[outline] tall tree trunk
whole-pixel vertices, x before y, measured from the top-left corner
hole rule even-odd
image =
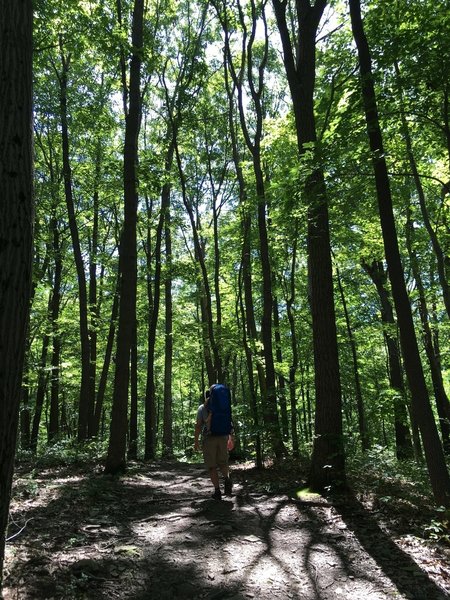
[[[196,261],[198,262],[200,268],[201,280],[201,295],[200,302],[203,302],[202,309],[202,324],[206,333],[213,359],[213,372],[208,372],[209,381],[209,385],[223,381],[223,376],[222,361],[216,341],[213,322],[211,292],[205,260],[204,251],[199,234],[198,225],[195,218],[192,204],[187,192],[185,175],[183,169],[177,138],[176,137],[178,132],[174,131],[175,149],[175,153],[181,185],[183,202],[189,217],[192,230]]]
[[[431,322],[432,333],[433,341],[433,345],[435,352],[436,360],[440,370],[442,371],[441,353],[440,346],[440,342],[438,322],[438,315],[437,311],[436,300],[434,296],[432,299]],[[433,261],[430,267],[430,281],[432,286],[435,279],[435,266]]]
[[[179,97],[170,100],[167,88],[166,91],[166,99],[169,112],[170,124],[172,137],[171,142],[171,152],[175,154],[182,194],[183,203],[188,214],[193,234],[195,261],[199,266],[201,279],[198,283],[203,345],[203,352],[208,375],[208,385],[223,381],[222,360],[215,337],[212,307],[211,292],[205,260],[205,254],[203,244],[199,234],[199,227],[196,221],[192,204],[187,192],[186,179],[183,167],[178,141],[178,131],[182,116],[179,105],[182,94],[179,89]],[[193,74],[193,64],[188,67],[189,71],[186,82],[178,82],[187,90]],[[174,104],[179,112],[174,114]],[[172,154],[170,164],[172,164]]]
[[[241,254],[241,267],[239,275],[239,307],[242,317],[242,332],[250,396],[249,400],[255,432],[256,467],[263,468],[262,443],[260,431],[260,420],[258,412],[257,393],[257,387],[254,377],[255,366],[257,372],[260,392],[263,397],[265,393],[265,375],[260,354],[257,348],[258,338],[253,299],[253,286],[251,252],[252,215],[248,206],[247,191],[239,149],[234,114],[234,93],[229,78],[229,70],[227,66],[227,52],[225,47],[224,52],[224,68],[225,86],[229,102],[228,117],[232,151],[232,157],[237,177],[239,194],[239,203],[241,215],[241,237],[242,241]]]
[[[215,195],[213,195],[213,205],[212,209],[213,217],[213,226],[214,248],[214,288],[216,303],[216,329],[220,341],[222,322],[222,311],[220,287],[220,253],[219,242],[218,219],[218,211],[216,205],[217,200]]]
[[[35,404],[35,408],[32,423],[30,446],[33,453],[36,453],[38,442],[39,432],[41,420],[48,380],[48,372],[46,371],[49,340],[49,335],[45,333],[42,343],[41,356],[39,362],[39,366]],[[49,305],[51,301],[50,297]]]
[[[298,351],[297,332],[295,324],[294,309],[295,297],[296,293],[295,278],[297,260],[298,236],[298,219],[295,223],[290,277],[289,286],[289,292],[286,301],[286,308],[290,329],[292,360],[289,369],[289,392],[291,415],[291,430],[293,454],[295,458],[299,458],[299,443],[297,427],[297,398],[296,377],[299,361]],[[306,419],[305,421],[305,434],[307,434]]]
[[[265,376],[263,366],[256,345],[258,339],[253,299],[253,292],[251,260],[251,215],[245,206],[246,190],[241,166],[238,156],[236,140],[233,133],[233,154],[238,176],[240,202],[243,214],[241,227],[242,234],[241,269],[239,277],[239,301],[242,318],[242,331],[246,362],[250,396],[249,401],[252,413],[253,423],[256,433],[255,437],[256,465],[259,469],[263,467],[262,444],[260,430],[260,419],[258,411],[256,383],[253,374],[256,366],[261,395],[264,395],[265,387]]]
[[[136,461],[138,453],[138,367],[137,338],[137,323],[136,321],[133,328],[132,341],[130,355],[130,404],[129,429],[128,458]]]
[[[316,130],[314,110],[315,66],[315,40],[318,27],[326,4],[326,0],[316,0],[313,7],[308,0],[297,1],[297,23],[298,37],[295,41],[298,52],[295,57],[286,16],[286,2],[279,0],[273,0],[276,18],[283,48],[283,58],[292,98],[299,152],[303,168],[307,170],[303,192],[308,208],[308,272],[313,333],[316,405],[315,416],[315,433],[309,481],[312,488],[322,490],[330,485],[341,486],[345,484],[345,459],[342,426],[342,406],[333,285],[327,193],[323,170],[317,156],[310,164],[307,156],[316,145]]]
[[[416,283],[416,288],[418,293],[419,313],[422,325],[423,341],[429,364],[435,400],[439,421],[443,446],[445,453],[450,455],[450,406],[449,399],[446,393],[441,370],[435,352],[428,308],[426,300],[424,287],[417,257],[413,245],[414,226],[412,221],[410,208],[409,207],[407,212],[406,233],[406,244],[410,260],[411,269]]]
[[[249,388],[249,402],[255,434],[255,463],[257,468],[263,468],[263,463],[260,428],[260,420],[258,410],[257,396],[253,370],[253,360],[252,351],[249,342],[247,332],[248,326],[246,322],[247,317],[244,305],[242,293],[243,281],[243,266],[241,262],[241,269],[239,274],[238,287],[238,310],[241,316],[241,325],[243,345],[245,354],[247,371],[247,376]]]
[[[253,299],[253,286],[251,252],[252,215],[247,205],[247,193],[246,184],[243,172],[241,156],[240,156],[234,119],[233,100],[234,95],[229,82],[228,73],[225,60],[224,75],[229,104],[228,112],[233,161],[235,167],[239,191],[239,204],[241,208],[241,228],[242,234],[241,265],[243,294],[242,305],[243,317],[242,321],[244,345],[245,350],[248,375],[251,379],[250,388],[250,401],[253,408],[253,418],[257,436],[256,442],[257,446],[256,460],[258,468],[262,466],[262,446],[259,431],[259,419],[256,407],[257,406],[256,385],[252,376],[256,365],[261,396],[265,394],[265,376],[257,345],[258,338]]]
[[[155,270],[153,275],[154,287],[152,291],[152,286],[150,236],[150,224],[148,224],[147,237],[147,293],[149,316],[147,332],[147,365],[144,419],[145,425],[144,448],[144,456],[145,460],[153,460],[156,456],[156,394],[154,361],[155,357],[156,335],[156,331],[159,311],[161,260],[161,233],[162,225],[158,227],[157,240],[154,252]],[[160,224],[162,219],[160,215]]]
[[[147,367],[145,413],[145,447],[144,456],[147,461],[156,458],[156,434],[157,426],[156,403],[155,367],[154,363],[155,359],[156,335],[160,306],[161,280],[161,266],[162,262],[161,253],[162,237],[166,211],[170,204],[170,181],[165,181],[161,191],[161,202],[159,219],[157,227],[155,245],[153,253],[151,247],[151,239],[150,224],[148,224],[147,233],[146,255],[147,259],[147,294],[149,310],[149,319],[147,333]],[[171,142],[165,160],[165,179],[168,179],[173,159],[174,146]],[[152,255],[154,260],[153,287],[152,283]],[[147,198],[147,212],[150,213],[150,206]]]
[[[120,292],[119,315],[113,400],[109,446],[105,469],[106,473],[116,473],[126,470],[126,448],[130,355],[136,315],[137,253],[136,240],[138,192],[137,186],[138,139],[141,119],[140,73],[142,60],[144,0],[135,0],[134,4],[132,26],[132,54],[130,66],[130,95],[129,110],[126,117],[123,172],[124,192],[124,223],[119,252]]]
[[[204,288],[201,280],[197,277],[197,301],[199,309],[200,309],[198,313],[200,316],[199,322],[200,328],[200,334],[199,336],[202,341],[202,352],[207,378],[207,386],[211,385],[211,382],[215,382],[217,378],[213,354],[211,348],[208,324],[209,320],[208,316],[209,312],[208,302]],[[198,250],[195,251],[195,262],[199,263],[198,254]],[[204,248],[201,246],[200,250],[204,259]]]
[[[111,311],[110,322],[104,358],[102,370],[100,376],[94,412],[94,418],[92,436],[95,437],[99,435],[105,395],[114,342],[119,303],[119,277],[114,294],[113,303]]]
[[[19,415],[20,398],[31,290],[32,262],[33,220],[32,97],[32,32],[33,8],[30,0],[15,2],[0,0],[0,95],[0,288],[0,591],[2,584],[5,539],[7,527]]]
[[[52,332],[51,336],[52,348],[50,378],[51,386],[50,409],[50,417],[48,426],[47,437],[49,443],[54,440],[58,432],[59,424],[59,363],[61,342],[59,337],[58,324],[61,296],[62,261],[60,239],[57,220],[53,215],[50,221],[50,230],[52,237],[52,252],[54,259],[54,271],[49,276],[52,280],[52,288],[48,300],[47,314]],[[35,407],[30,438],[30,449],[36,454],[43,407],[48,385],[49,375],[47,368],[47,358],[50,341],[49,333],[44,333],[38,371],[38,377],[35,402]],[[59,361],[55,370],[54,364],[55,360]]]
[[[26,339],[26,347],[24,355],[24,362],[22,382],[20,417],[20,443],[22,449],[31,450],[31,416],[29,378],[29,360],[32,341],[27,330]],[[49,244],[46,244],[46,251],[44,256],[41,260],[39,251],[34,247],[33,270],[33,275],[30,296],[30,307],[32,307],[36,289],[39,284],[47,273],[50,259]],[[52,173],[52,168],[50,165],[50,170]],[[34,236],[37,237],[35,230]]]
[[[146,381],[144,412],[144,460],[150,460],[156,458],[156,399],[154,362],[156,341],[156,330],[159,311],[161,260],[161,240],[163,221],[162,198],[161,202],[161,208],[154,252],[152,252],[152,242],[150,218],[151,210],[151,203],[146,195],[147,221],[147,232],[145,248],[146,258],[146,286],[149,318],[147,328],[147,358]],[[154,272],[152,272],[152,256],[154,263]]]
[[[400,110],[403,136],[405,141],[407,154],[416,189],[424,225],[429,236],[436,258],[438,274],[440,284],[444,303],[448,317],[450,318],[450,288],[447,277],[446,270],[446,257],[429,217],[425,194],[417,166],[413,150],[411,137],[408,124],[405,113],[403,98],[403,91],[401,87],[401,81],[400,70],[397,60],[394,65],[397,77],[400,99]],[[448,128],[448,110],[444,112],[444,119],[446,114],[446,123]],[[450,136],[447,141],[450,149]]]
[[[67,84],[70,61],[70,56],[65,56],[61,35],[60,38],[60,49],[62,68],[61,72],[57,74],[60,86],[61,139],[62,139],[64,189],[74,256],[77,274],[78,286],[80,340],[81,348],[81,382],[79,395],[78,440],[82,441],[88,438],[88,427],[90,412],[93,408],[94,398],[90,396],[91,389],[89,384],[90,372],[90,350],[88,320],[88,302],[85,269],[81,249],[78,227],[76,217],[72,186],[72,174],[70,162],[67,99]]]
[[[400,353],[397,337],[390,332],[395,324],[393,308],[386,285],[388,276],[381,261],[373,261],[371,265],[363,261],[362,265],[376,287],[379,296],[381,309],[381,318],[383,325],[383,333],[387,350],[389,377],[390,386],[394,393],[394,424],[396,444],[396,454],[399,461],[413,457],[413,448],[408,423],[408,414],[406,404],[406,397]]]
[[[422,367],[409,300],[406,288],[398,244],[391,193],[378,114],[372,71],[370,51],[363,27],[359,0],[350,0],[350,10],[353,34],[358,50],[363,100],[370,146],[373,154],[372,158],[384,246],[400,332],[400,336],[405,367],[411,393],[413,415],[420,429],[431,484],[436,502],[445,506],[450,506],[450,479],[431,406]]]
[[[239,18],[243,32],[241,59],[239,72],[236,71],[231,51],[227,4],[224,2],[222,8],[218,10],[225,36],[225,53],[226,63],[225,68],[231,75],[237,95],[237,99],[241,128],[247,147],[251,153],[257,203],[257,220],[259,239],[259,253],[262,277],[262,306],[261,335],[265,382],[261,389],[263,401],[263,416],[265,428],[269,436],[271,450],[278,459],[286,452],[281,435],[277,409],[276,378],[273,351],[273,331],[272,322],[274,302],[272,295],[272,274],[267,221],[267,204],[261,153],[261,147],[264,110],[262,96],[264,85],[264,73],[268,55],[268,36],[264,2],[257,9],[255,1],[250,0],[251,20],[250,33],[248,33],[243,8],[238,1]],[[252,137],[246,117],[243,79],[246,71],[247,81],[256,117]],[[253,60],[254,47],[258,18],[257,13],[260,14],[264,32],[263,53],[257,66]]]
[[[208,172],[212,195],[211,203],[213,227],[214,251],[214,289],[216,309],[216,336],[218,340],[219,354],[221,350],[222,324],[222,308],[220,284],[220,276],[221,258],[219,241],[219,217],[223,201],[219,200],[221,189],[228,171],[228,159],[225,160],[217,184],[215,176],[212,156],[214,152],[214,141],[209,148],[208,139],[208,135],[205,135],[205,139],[207,150]],[[225,369],[223,375],[225,380],[227,379]]]
[[[348,337],[352,355],[353,368],[358,419],[359,431],[361,442],[363,452],[367,450],[371,447],[370,446],[369,432],[368,432],[360,381],[356,344],[351,325],[345,296],[340,274],[339,270],[336,266],[336,271],[337,279],[346,325]]]
[[[99,225],[99,192],[98,188],[100,176],[101,158],[101,151],[100,142],[97,142],[97,146],[95,170],[95,187],[93,197],[93,222],[89,266],[89,315],[90,367],[89,380],[90,390],[89,394],[90,398],[91,406],[89,410],[88,431],[88,436],[91,438],[96,427],[95,422],[95,403],[97,368],[97,329],[100,313],[97,295],[97,268]]]
[[[286,397],[286,382],[285,377],[280,373],[277,378],[278,379],[279,401],[279,406],[281,421],[281,428],[284,440],[287,440],[289,436],[289,426]],[[275,353],[277,362],[281,365],[283,361],[282,345],[280,329],[279,309],[277,297],[274,294],[273,299],[273,317],[274,329]]]
[[[49,308],[49,312],[51,320],[52,334],[51,378],[50,407],[50,412],[48,432],[48,438],[49,442],[56,441],[59,434],[59,422],[60,418],[59,403],[59,379],[60,367],[61,341],[58,322],[60,310],[61,298],[62,264],[61,246],[57,220],[53,217],[52,221],[53,241],[53,250],[55,258],[55,268],[52,293]]]
[[[263,313],[261,325],[265,371],[265,375],[266,385],[263,404],[264,410],[263,414],[266,431],[268,431],[270,438],[271,449],[277,458],[281,458],[285,451],[281,436],[277,408],[276,381],[273,354],[272,325],[273,304],[272,291],[272,279],[266,219],[266,204],[260,198],[258,209],[258,225],[260,241],[260,247],[261,267],[263,275]]]
[[[170,204],[165,213],[165,256],[166,260],[165,279],[165,342],[164,347],[165,351],[164,372],[163,420],[163,457],[169,457],[173,456],[173,431],[172,408],[172,386],[173,364],[173,310],[172,287],[172,248],[171,227]]]

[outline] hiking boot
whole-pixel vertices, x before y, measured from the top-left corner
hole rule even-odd
[[[221,500],[222,496],[221,492],[219,488],[216,488],[213,494],[212,493],[212,498],[216,500]]]
[[[224,483],[224,493],[229,496],[232,495],[232,482],[230,477],[226,477]]]

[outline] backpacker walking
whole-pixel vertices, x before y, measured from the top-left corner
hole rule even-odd
[[[231,416],[231,396],[229,388],[222,384],[215,384],[205,391],[203,404],[198,407],[195,434],[194,449],[200,450],[199,441],[200,434],[202,438],[202,446],[204,461],[214,488],[213,499],[221,500],[222,495],[219,483],[219,469],[224,479],[224,495],[232,495],[232,482],[230,476],[228,462],[228,451],[234,447],[233,428]]]

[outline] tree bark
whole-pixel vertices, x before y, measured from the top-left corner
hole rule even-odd
[[[237,177],[239,193],[239,204],[241,208],[241,267],[239,275],[239,304],[242,317],[242,332],[249,382],[250,404],[255,431],[256,461],[256,467],[261,468],[263,464],[261,435],[260,430],[260,420],[257,407],[257,386],[253,374],[256,368],[261,396],[265,394],[265,376],[260,355],[256,347],[258,338],[253,298],[253,284],[251,254],[252,215],[248,206],[247,189],[242,167],[242,162],[239,150],[234,117],[234,95],[229,81],[226,57],[225,55],[224,66],[225,85],[229,102],[229,108],[228,112],[233,161]]]
[[[370,441],[365,414],[365,409],[362,395],[359,372],[356,343],[351,325],[345,296],[340,274],[339,269],[336,267],[337,282],[340,293],[350,347],[352,355],[353,368],[358,419],[359,431],[363,453],[370,448]]]
[[[165,236],[165,251],[166,263],[164,289],[165,289],[165,337],[164,350],[165,354],[164,361],[164,385],[163,408],[163,457],[169,457],[173,456],[173,431],[172,408],[172,386],[173,364],[173,309],[172,286],[172,246],[171,227],[170,204],[165,212],[165,224],[164,228]]]
[[[57,221],[54,217],[52,220],[53,242],[53,249],[55,260],[55,268],[53,286],[49,310],[51,320],[52,334],[51,376],[50,393],[50,412],[48,432],[48,442],[55,442],[59,434],[60,415],[59,404],[59,383],[61,343],[58,320],[60,311],[61,297],[62,265],[61,247]]]
[[[116,288],[114,292],[113,304],[111,310],[110,323],[107,340],[103,364],[102,370],[100,376],[94,412],[94,417],[92,435],[94,437],[99,436],[101,419],[103,411],[104,399],[113,349],[116,327],[116,323],[118,315],[119,301],[119,281],[117,281]]]
[[[171,125],[167,134],[168,146],[165,162],[165,181],[161,190],[161,196],[160,213],[156,233],[155,247],[153,252],[154,262],[153,285],[151,279],[151,267],[152,257],[150,224],[147,228],[147,294],[149,310],[149,320],[147,334],[147,369],[145,411],[145,447],[144,456],[147,461],[156,458],[156,437],[157,427],[155,370],[154,365],[155,357],[156,333],[159,316],[161,291],[162,239],[166,212],[170,205],[170,172],[172,167],[174,151],[174,145],[172,140],[171,127]],[[150,206],[147,199],[147,212],[150,213]]]
[[[133,330],[130,354],[130,404],[129,427],[129,434],[128,451],[127,455],[130,460],[136,460],[138,455],[138,364],[137,341],[137,323],[136,321]]]
[[[201,277],[200,300],[202,311],[202,327],[204,331],[205,339],[205,344],[207,339],[209,343],[209,350],[211,351],[213,360],[213,370],[208,372],[209,385],[223,381],[222,361],[216,341],[213,322],[211,292],[205,260],[204,251],[199,234],[198,225],[196,222],[192,205],[187,193],[185,177],[177,140],[175,136],[175,152],[178,169],[182,191],[182,196],[184,205],[188,214],[192,230],[196,261],[198,261]],[[209,352],[206,348],[204,352]]]
[[[285,378],[282,374],[278,374],[279,408],[280,413],[281,429],[284,440],[287,440],[289,436],[289,424],[286,397],[286,382]],[[281,340],[279,310],[278,301],[275,295],[273,297],[273,319],[274,329],[275,351],[276,359],[279,364],[283,363],[282,341]]]
[[[299,443],[297,427],[297,400],[296,377],[298,368],[299,360],[298,346],[294,312],[295,294],[296,296],[295,275],[297,262],[298,234],[298,221],[296,221],[294,231],[294,237],[292,251],[291,267],[288,296],[286,300],[286,310],[289,323],[291,340],[292,358],[289,370],[289,393],[291,413],[291,431],[293,454],[295,458],[299,458]],[[307,440],[307,428],[305,419],[305,437]]]
[[[46,371],[49,340],[49,335],[45,334],[43,338],[41,353],[39,364],[38,376],[35,403],[35,408],[32,423],[30,447],[33,453],[36,453],[38,444],[39,431],[47,386],[48,380],[48,374]],[[51,299],[49,299],[49,304],[50,306]]]
[[[398,83],[400,99],[400,110],[402,126],[402,132],[404,137],[408,159],[413,177],[416,189],[424,225],[428,234],[436,257],[438,276],[442,292],[442,295],[448,318],[450,318],[450,288],[447,277],[446,268],[446,257],[437,235],[432,225],[428,211],[425,194],[415,159],[411,137],[403,103],[403,91],[401,87],[401,81],[400,70],[397,60],[394,64]],[[448,110],[443,110],[445,126],[448,132]],[[448,149],[450,147],[450,136],[447,136]]]
[[[249,343],[247,331],[248,327],[246,321],[247,320],[246,311],[249,308],[244,308],[242,291],[243,285],[243,267],[241,262],[241,268],[238,281],[238,309],[241,316],[241,322],[242,338],[246,361],[247,375],[249,387],[249,403],[253,422],[255,445],[255,463],[257,468],[262,468],[263,464],[262,449],[260,429],[260,420],[259,416],[255,380],[253,370],[253,357],[251,348]]]
[[[1,591],[5,540],[6,536],[18,425],[22,374],[23,369],[31,290],[32,264],[33,220],[32,93],[32,31],[33,9],[31,1],[27,0],[12,2],[8,0],[0,0],[0,120],[0,363],[0,587]]]
[[[98,188],[99,184],[101,164],[101,152],[100,141],[98,141],[97,146],[95,170],[95,178],[93,198],[93,220],[92,235],[90,243],[89,272],[89,342],[90,360],[89,383],[89,396],[91,405],[89,408],[88,431],[88,437],[92,437],[96,427],[95,422],[95,405],[96,389],[97,367],[97,330],[100,313],[100,309],[97,294],[97,284],[99,221],[99,192]]]
[[[413,457],[413,450],[408,423],[408,414],[406,406],[406,398],[400,354],[397,337],[391,331],[395,326],[394,312],[386,285],[388,276],[381,261],[373,261],[372,264],[362,263],[363,268],[368,274],[375,286],[379,295],[381,310],[381,318],[383,325],[383,333],[387,351],[389,378],[390,386],[394,393],[394,424],[396,444],[396,454],[399,461]]]
[[[306,171],[303,193],[308,207],[308,276],[313,333],[316,405],[315,416],[315,433],[309,483],[312,488],[322,490],[330,486],[340,487],[345,485],[345,460],[342,425],[342,406],[333,285],[327,193],[323,170],[314,151],[317,139],[314,110],[315,66],[315,39],[320,20],[326,5],[326,0],[316,0],[313,7],[308,0],[300,0],[296,3],[298,36],[295,41],[298,52],[295,57],[286,17],[286,2],[273,0],[273,4],[283,49],[283,59],[292,98],[299,152],[303,167]],[[311,147],[314,155],[310,162]]]
[[[81,346],[81,380],[79,397],[78,432],[78,441],[87,440],[88,434],[88,427],[90,416],[90,412],[93,408],[94,399],[90,397],[91,389],[89,384],[90,374],[90,349],[88,319],[88,302],[85,269],[81,248],[72,189],[72,174],[70,162],[67,99],[67,82],[70,63],[70,57],[64,54],[62,41],[60,38],[60,48],[62,68],[61,73],[57,73],[60,86],[61,139],[62,143],[64,189],[74,256],[77,274],[78,286],[80,342]]]
[[[223,9],[218,11],[225,34],[225,50],[226,64],[232,77],[236,92],[241,127],[247,147],[251,153],[257,203],[257,220],[259,239],[259,253],[262,277],[262,306],[261,335],[265,382],[261,389],[263,400],[263,416],[265,428],[269,437],[271,450],[277,458],[281,458],[285,451],[281,435],[277,407],[277,394],[273,350],[273,332],[272,321],[274,304],[272,294],[272,275],[267,218],[267,204],[261,153],[261,146],[263,126],[263,103],[262,94],[264,86],[264,73],[268,55],[268,36],[264,5],[262,4],[260,14],[264,29],[263,54],[258,66],[254,62],[253,57],[257,23],[257,11],[255,1],[251,0],[250,6],[252,21],[248,35],[243,9],[238,1],[238,9],[243,35],[241,62],[239,72],[235,70],[230,44],[230,36],[226,3],[223,4]],[[245,113],[243,78],[245,71],[247,75],[247,82],[255,113],[254,133],[252,137]]]
[[[375,90],[373,80],[370,51],[362,22],[360,4],[359,0],[350,0],[350,11],[354,38],[358,49],[363,101],[374,172],[381,226],[386,257],[400,332],[400,336],[405,368],[411,393],[413,415],[420,429],[429,474],[434,496],[437,503],[446,507],[450,506],[450,479],[430,403],[419,352],[415,330],[400,257],[391,193],[378,114]]]
[[[412,222],[410,208],[407,212],[406,233],[406,244],[410,260],[411,269],[416,283],[416,287],[418,294],[419,313],[422,325],[423,341],[429,364],[435,400],[439,421],[444,452],[448,455],[450,454],[450,406],[449,399],[446,393],[440,366],[435,352],[428,308],[426,300],[423,282],[416,253],[413,247],[413,243],[414,227]]]
[[[127,414],[130,371],[130,356],[133,332],[136,318],[137,252],[136,242],[138,191],[137,186],[138,139],[141,120],[141,106],[140,83],[143,42],[143,30],[144,0],[135,0],[134,4],[132,24],[132,54],[130,66],[130,77],[129,110],[126,117],[123,172],[124,192],[124,223],[119,252],[119,269],[121,281],[120,288],[119,317],[117,338],[116,363],[110,435],[105,471],[111,474],[124,471],[126,467]]]

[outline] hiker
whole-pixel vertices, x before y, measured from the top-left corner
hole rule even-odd
[[[203,404],[198,407],[196,424],[195,429],[195,438],[194,447],[196,451],[199,451],[199,436],[202,435],[202,447],[205,464],[208,470],[211,481],[214,486],[214,492],[211,497],[219,501],[222,496],[219,483],[219,468],[224,478],[224,495],[231,495],[232,491],[232,482],[230,476],[228,462],[228,451],[234,447],[231,418],[231,404],[229,398],[229,389],[222,385],[215,385],[205,391]],[[219,431],[227,431],[230,433],[224,434],[215,434],[215,428],[218,425],[213,422],[219,418],[213,414],[209,407],[211,394],[215,387],[223,391],[225,404],[229,405],[226,416],[220,415],[222,421],[219,425]]]

